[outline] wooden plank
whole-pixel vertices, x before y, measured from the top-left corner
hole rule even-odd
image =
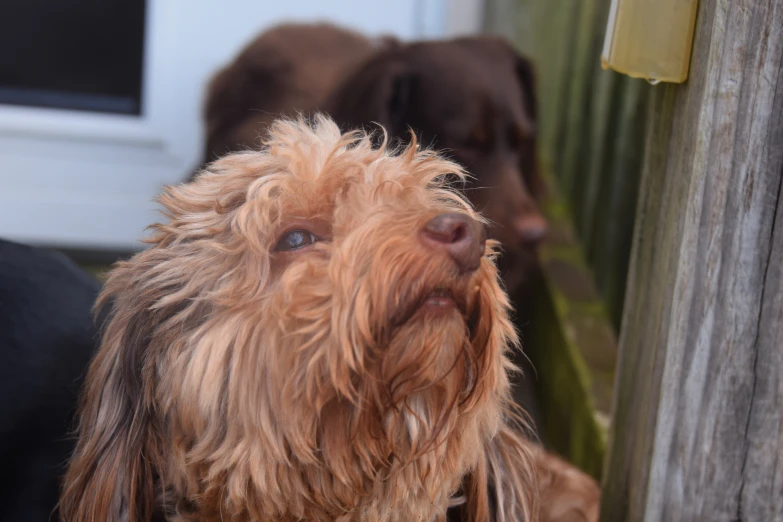
[[[783,438],[783,380],[780,373],[783,368],[783,200],[779,191],[774,228],[773,244],[768,263],[758,331],[757,349],[753,370],[753,400],[747,424],[746,438],[744,445],[745,456],[742,465],[741,484],[738,511],[746,520],[773,521],[783,520]],[[775,142],[783,145],[783,132],[779,132]],[[783,120],[783,110],[778,110],[777,121]]]
[[[539,40],[546,46],[535,56],[540,64],[552,59],[551,55],[557,51],[558,69],[546,91],[542,91],[542,97],[546,104],[547,113],[542,113],[541,119],[543,128],[542,141],[552,163],[553,170],[559,178],[564,168],[562,151],[569,131],[567,116],[570,107],[573,103],[569,86],[573,80],[578,64],[576,59],[578,36],[578,24],[582,10],[585,9],[585,0],[569,1],[570,5],[564,7],[563,2],[545,2],[547,9],[553,14],[543,19],[537,30],[540,35]],[[552,21],[547,24],[547,19]]]
[[[620,82],[621,94],[618,98],[613,134],[608,138],[611,142],[611,149],[603,170],[600,190],[594,198],[595,204],[591,218],[584,226],[590,229],[590,242],[587,252],[601,294],[612,322],[619,332],[631,242],[643,153],[646,110],[650,86],[646,81],[624,77]]]
[[[550,235],[541,248],[541,279],[534,296],[531,326],[525,345],[536,370],[534,377],[540,401],[541,432],[547,446],[600,480],[606,448],[606,434],[609,423],[617,348],[615,333],[607,317],[575,231],[565,202],[562,198],[546,157],[542,161],[542,172],[551,188],[550,196],[542,209],[550,223]]]
[[[574,214],[576,220],[575,224],[585,245],[588,256],[592,250],[593,238],[593,224],[601,186],[607,171],[607,166],[612,156],[617,103],[622,99],[621,76],[615,72],[601,70],[596,73],[595,88],[591,104],[591,116],[590,126],[584,140],[590,152],[585,164],[584,178],[579,185],[579,192],[572,193]]]
[[[588,127],[591,108],[592,82],[594,74],[600,63],[595,51],[597,42],[595,35],[597,28],[595,22],[596,13],[605,4],[605,0],[582,0],[579,16],[573,29],[575,36],[574,47],[572,51],[572,62],[567,81],[563,81],[566,100],[563,104],[562,125],[557,157],[561,158],[557,173],[563,193],[569,196],[574,195],[574,188],[582,184],[579,174],[586,162],[585,156],[590,154],[584,138]]]
[[[757,359],[754,364],[753,401],[747,425],[746,454],[742,470],[742,485],[739,506],[747,520],[783,520],[783,422],[783,379],[780,372],[783,367],[783,181],[777,192],[777,203],[771,248],[765,276],[765,285],[760,315]],[[769,148],[760,152],[768,157],[769,169],[783,162],[783,96],[780,89],[783,84],[783,68],[778,68],[776,79],[777,87],[770,122],[776,122],[769,130]],[[774,197],[770,194],[770,204]]]
[[[781,184],[783,177],[783,4],[758,0],[704,0],[700,3],[690,81],[683,86],[657,87],[654,92],[621,339],[614,413],[602,509],[602,521],[764,521],[781,520],[783,489],[781,422],[781,343],[780,268],[783,264]]]
[[[657,407],[657,398],[660,392],[660,381],[652,377],[660,373],[664,350],[654,345],[654,336],[664,320],[663,304],[672,301],[672,286],[662,279],[667,273],[676,269],[676,263],[653,262],[653,256],[669,245],[667,238],[677,235],[676,213],[670,216],[669,202],[683,193],[677,185],[682,179],[658,175],[665,168],[667,142],[660,143],[651,133],[646,144],[646,157],[637,211],[629,277],[629,286],[625,299],[626,318],[620,336],[616,378],[614,389],[613,418],[607,445],[609,450],[603,487],[605,501],[602,506],[602,521],[643,520],[637,506],[643,505],[649,467],[649,456],[653,439],[648,433],[654,426],[653,420]],[[674,93],[668,86],[656,90],[651,107],[651,127],[656,128],[673,117]],[[683,206],[684,202],[677,202],[673,207]]]
[[[563,160],[559,177],[562,181],[561,187],[571,203],[576,216],[588,201],[585,192],[585,187],[589,185],[591,178],[600,177],[601,173],[600,169],[589,169],[596,163],[595,158],[600,162],[605,149],[601,147],[595,148],[593,138],[603,137],[602,125],[609,121],[611,112],[607,111],[608,105],[601,96],[603,89],[607,88],[605,80],[607,74],[601,69],[599,57],[604,35],[610,0],[593,0],[584,4],[580,18],[579,35],[575,51],[575,63],[572,76],[565,80],[571,91],[567,117],[568,130],[561,152]],[[575,221],[580,233],[585,240],[581,221]]]

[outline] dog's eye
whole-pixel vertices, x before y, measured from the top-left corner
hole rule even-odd
[[[314,244],[318,239],[315,235],[308,231],[304,230],[293,230],[284,235],[277,244],[275,248],[276,251],[290,251],[295,250]]]

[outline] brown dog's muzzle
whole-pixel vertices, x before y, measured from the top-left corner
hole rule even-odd
[[[527,247],[535,247],[544,239],[548,231],[548,227],[547,222],[543,215],[537,211],[531,211],[516,218],[513,223],[514,230],[518,235],[522,246]]]
[[[486,236],[482,225],[468,215],[456,212],[439,214],[427,223],[421,231],[421,237],[424,244],[433,249],[446,251],[462,273],[472,272],[478,269],[485,250]]]

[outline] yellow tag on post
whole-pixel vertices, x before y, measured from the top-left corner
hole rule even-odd
[[[654,84],[660,82],[682,83],[687,79],[689,69],[698,0],[612,0],[601,60],[603,69],[609,68],[632,77],[645,79]]]

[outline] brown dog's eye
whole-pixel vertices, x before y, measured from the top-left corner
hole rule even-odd
[[[486,128],[479,126],[474,129],[464,142],[465,147],[469,149],[483,150],[489,145],[490,137]]]
[[[529,125],[523,125],[511,124],[508,129],[508,136],[509,144],[513,149],[524,145],[530,142],[534,138],[533,131]]]
[[[299,229],[288,232],[280,239],[275,248],[276,251],[291,251],[300,249],[313,244],[318,241],[317,237],[309,231]]]

